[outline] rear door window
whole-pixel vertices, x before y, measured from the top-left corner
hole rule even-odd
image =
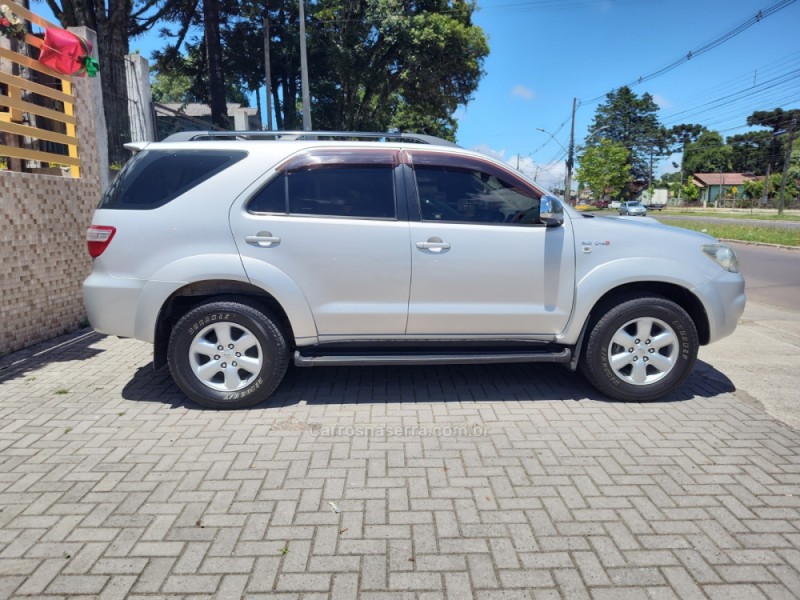
[[[270,213],[309,216],[322,216],[356,218],[393,219],[397,218],[395,187],[395,166],[393,154],[368,153],[364,156],[339,153],[329,155],[311,154],[298,157],[253,196],[248,204],[248,210],[253,213]],[[354,161],[350,165],[345,161]]]
[[[289,214],[324,216],[336,216],[358,218],[395,218],[395,206],[393,168],[389,165],[364,166],[321,168],[293,172],[288,175]]]
[[[134,157],[117,177],[102,198],[99,208],[143,210],[153,209],[164,205],[244,158],[248,154],[242,151],[196,150],[144,150]]]

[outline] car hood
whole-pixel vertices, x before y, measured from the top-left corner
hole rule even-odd
[[[581,236],[590,235],[596,236],[605,235],[614,242],[613,237],[647,248],[653,248],[657,245],[666,244],[670,245],[683,243],[700,244],[711,243],[718,240],[707,234],[664,224],[651,217],[638,217],[618,216],[598,217],[577,213],[577,217],[573,219],[574,229],[580,243]]]

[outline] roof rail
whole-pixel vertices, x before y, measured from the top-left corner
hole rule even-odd
[[[206,141],[214,139],[221,140],[271,140],[275,141],[314,140],[358,141],[367,140],[383,142],[406,142],[455,147],[460,147],[451,141],[430,135],[400,132],[389,133],[342,131],[186,131],[173,134],[164,139],[163,142]]]

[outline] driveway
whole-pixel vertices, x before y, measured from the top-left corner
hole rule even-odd
[[[705,361],[680,392],[662,402],[643,404],[606,402],[580,378],[554,366],[405,367],[292,370],[269,404],[238,412],[211,412],[187,403],[165,374],[150,371],[150,347],[137,341],[108,338],[86,330],[0,360],[0,598],[101,598],[471,598],[792,598],[800,589],[800,434],[736,395],[728,375]]]

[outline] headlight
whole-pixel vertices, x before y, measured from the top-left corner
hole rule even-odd
[[[731,248],[724,244],[717,243],[703,245],[702,249],[704,253],[718,264],[724,269],[730,272],[739,273],[739,265],[735,253]]]

